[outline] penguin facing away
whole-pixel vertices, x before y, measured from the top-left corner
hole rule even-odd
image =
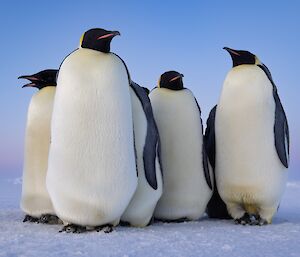
[[[212,193],[211,175],[208,167],[208,163],[203,142],[203,132],[200,108],[196,100],[191,91],[183,87],[182,79],[183,75],[175,71],[170,71],[162,74],[158,83],[158,87],[151,91],[149,96],[151,101],[155,120],[158,128],[161,142],[161,161],[163,168],[164,187],[162,196],[156,207],[154,215],[156,219],[166,221],[197,220],[202,216]]]
[[[287,171],[289,160],[289,132],[287,119],[270,72],[266,66],[259,61],[258,57],[247,51],[235,50],[228,48],[223,48],[229,52],[233,61],[233,67],[229,72],[224,82],[222,91],[215,115],[214,126],[208,128],[215,133],[215,157],[215,173],[218,190],[222,200],[226,203],[229,214],[234,218],[236,223],[256,225],[261,225],[270,223],[279,206],[280,200],[285,188],[287,177]],[[214,144],[213,140],[207,144]]]
[[[139,86],[139,85],[132,81],[130,85],[130,89],[132,105],[134,134],[138,175],[138,185],[135,193],[129,205],[126,209],[121,218],[121,221],[128,223],[133,226],[140,227],[147,226],[151,220],[156,205],[162,194],[162,179],[161,166],[159,160],[159,137],[157,127],[155,122],[151,105],[146,89]]]
[[[217,106],[214,106],[214,107],[210,112],[209,116],[207,120],[207,126],[205,131],[204,140],[205,147],[209,162],[213,171],[213,194],[207,205],[206,211],[207,215],[211,218],[226,219],[230,219],[232,218],[229,214],[227,210],[226,204],[224,202],[221,198],[218,191],[216,183],[215,168],[215,138],[214,125],[216,109]]]
[[[122,214],[128,205],[135,191],[137,184],[137,177],[134,148],[131,102],[129,88],[129,75],[122,59],[110,52],[110,44],[112,39],[121,33],[114,31],[109,31],[102,29],[91,29],[84,33],[80,41],[80,47],[65,58],[60,67],[57,82],[57,90],[55,98],[51,131],[52,139],[49,156],[49,164],[47,178],[47,187],[57,214],[64,222],[65,226],[62,231],[78,233],[82,232],[89,228],[94,228],[99,231],[109,232],[118,224]]]
[[[46,188],[46,178],[48,163],[48,157],[50,141],[50,128],[55,91],[57,70],[51,69],[44,70],[32,75],[28,75],[20,76],[19,79],[27,79],[31,82],[24,85],[23,88],[37,88],[40,90],[33,95],[28,109],[26,129],[25,148],[24,164],[21,201],[21,208],[26,214],[24,221],[47,223],[53,224],[59,222],[52,205],[51,200]]]

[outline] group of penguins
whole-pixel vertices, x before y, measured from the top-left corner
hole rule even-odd
[[[90,230],[111,232],[118,224],[143,228],[155,221],[174,222],[197,220],[206,212],[210,218],[233,219],[238,224],[262,225],[270,223],[279,206],[286,184],[289,159],[289,133],[287,119],[270,72],[266,66],[253,54],[247,51],[224,48],[231,56],[233,67],[226,76],[218,104],[210,111],[204,136],[200,108],[192,92],[183,85],[183,74],[175,71],[167,71],[160,76],[157,87],[150,91],[133,82],[124,61],[109,49],[112,39],[121,33],[98,28],[86,31],[81,37],[79,47],[66,57],[58,70],[48,69],[35,74],[18,77],[31,81],[25,87],[34,87],[39,89],[30,102],[27,119],[21,208],[26,214],[24,221],[64,225],[60,231],[79,233]]]

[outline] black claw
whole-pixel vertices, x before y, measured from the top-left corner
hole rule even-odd
[[[252,226],[258,225],[259,224],[258,220],[255,219],[251,221],[250,224]]]
[[[86,227],[81,226],[73,224],[71,224],[64,226],[59,232],[59,233],[63,232],[70,233],[82,233],[86,231]]]
[[[266,225],[269,223],[264,219],[260,218],[258,224],[260,226]]]
[[[111,233],[113,230],[113,226],[110,224],[106,224],[108,225],[104,225],[96,227],[95,226],[95,230],[98,232],[103,231],[105,233]]]
[[[244,225],[251,224],[251,218],[248,213],[245,213],[242,217],[234,220],[235,222],[235,224],[240,224]]]
[[[254,215],[250,215],[246,213],[245,213],[243,217],[234,220],[235,222],[235,224],[239,224],[246,225],[248,224],[252,226],[258,225],[260,226],[268,224],[268,222],[264,219],[262,219],[259,215],[255,214]]]
[[[23,222],[28,222],[26,221],[30,222],[39,223],[39,218],[36,218],[29,215],[25,215],[24,220],[23,218]]]
[[[55,215],[47,214],[45,214],[41,216],[39,220],[40,223],[47,224],[62,224],[61,220]]]

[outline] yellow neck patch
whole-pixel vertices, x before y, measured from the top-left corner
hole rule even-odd
[[[81,47],[82,43],[85,33],[83,33],[80,39],[79,47]]]
[[[257,56],[255,56],[255,65],[257,65],[261,64],[261,62]]]

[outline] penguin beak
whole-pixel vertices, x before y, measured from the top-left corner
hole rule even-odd
[[[99,40],[112,37],[119,35],[120,36],[121,35],[119,31],[112,31],[111,33],[107,34],[104,35],[97,38],[97,40]]]
[[[24,76],[19,76],[18,79],[27,79],[31,81],[35,81],[39,80],[39,79],[31,75],[22,75]]]
[[[29,87],[36,87],[36,84],[34,83],[29,83],[24,85],[23,84],[22,88]]]
[[[230,55],[235,56],[240,56],[240,54],[235,50],[227,47],[223,47],[224,50],[228,51]]]
[[[22,86],[22,88],[29,87],[37,87],[37,86],[36,82],[40,80],[39,79],[31,75],[22,75],[24,76],[19,76],[18,79],[27,79],[31,81],[31,83],[26,84]]]
[[[180,78],[185,77],[183,76],[185,75],[181,74],[175,77],[168,81],[171,82],[172,82]]]

